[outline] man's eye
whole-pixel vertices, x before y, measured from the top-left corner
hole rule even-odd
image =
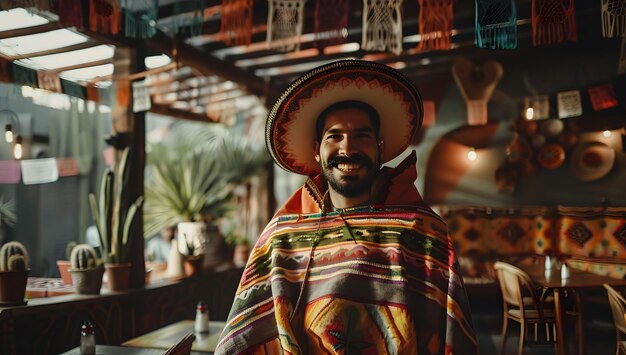
[[[337,134],[331,134],[326,137],[327,140],[337,140],[341,138],[341,135]]]

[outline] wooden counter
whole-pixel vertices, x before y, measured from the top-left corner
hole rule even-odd
[[[104,289],[101,295],[79,295],[75,294],[29,300],[27,305],[12,307],[0,307],[0,348],[3,354],[43,354],[62,353],[79,345],[80,327],[85,320],[90,319],[95,326],[97,344],[106,345],[119,345],[128,340],[184,319],[193,319],[197,302],[202,299],[207,303],[212,320],[225,321],[231,306],[237,286],[242,274],[243,269],[230,269],[216,273],[208,273],[177,281],[167,281],[151,284],[141,289],[134,289],[123,292],[112,292]]]

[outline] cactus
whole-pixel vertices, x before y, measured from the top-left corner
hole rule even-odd
[[[0,271],[11,271],[24,270],[28,269],[28,254],[24,245],[19,242],[15,241],[11,241],[3,245],[0,249]],[[23,261],[17,261],[18,258],[15,258],[15,265],[11,264],[11,257],[17,255],[21,256]],[[12,269],[12,267],[19,267],[19,265],[23,266],[23,269]]]
[[[79,244],[73,248],[70,258],[71,264],[72,269],[79,270],[91,269],[97,266],[97,262],[98,258],[95,249],[91,245],[87,244]]]
[[[18,254],[14,254],[9,257],[8,262],[8,271],[24,271],[27,269],[26,266],[26,258],[22,255]]]
[[[123,263],[128,262],[131,254],[128,239],[131,227],[143,203],[143,196],[139,196],[131,205],[127,205],[127,192],[124,188],[128,183],[130,168],[128,162],[129,148],[125,148],[120,159],[117,177],[109,168],[105,171],[101,182],[99,202],[93,192],[89,196],[90,208],[100,237],[102,253],[102,259],[107,263]]]

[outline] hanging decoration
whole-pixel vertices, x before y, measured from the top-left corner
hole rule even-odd
[[[624,36],[626,33],[626,0],[602,0],[601,5],[601,11],[602,29],[603,37],[607,38],[611,38],[615,36]]]
[[[569,90],[571,91],[560,92],[557,94],[557,98],[558,118],[565,118],[581,116],[583,112],[582,109],[582,102],[581,97],[580,90]]]
[[[267,29],[267,43],[270,48],[284,52],[300,50],[300,35],[302,34],[303,22],[303,12],[305,0],[268,0],[269,4],[269,9]]]
[[[418,28],[420,36],[420,40],[417,48],[419,51],[432,50],[449,50],[451,47],[451,37],[453,22],[453,0],[419,0],[420,10],[418,21]]]
[[[395,54],[400,54],[402,51],[402,0],[379,1],[375,0],[363,0],[364,4],[363,15],[362,43],[361,47],[365,50],[378,51],[388,51]]]
[[[92,101],[95,102],[100,102],[100,100],[99,87],[95,85],[91,84],[86,86],[86,90],[85,94],[86,96],[86,100]]]
[[[37,71],[38,86],[39,88],[54,92],[61,92],[61,86],[60,79],[56,72],[41,70]]]
[[[193,2],[194,6],[193,11],[189,15],[187,9],[183,9],[183,4],[188,4],[188,2],[180,1],[174,1],[174,10],[173,33],[178,36],[185,37],[193,37],[202,34],[202,29],[204,22],[205,0]]]
[[[475,7],[475,45],[480,48],[501,49],[512,49],[517,48],[517,19],[516,4],[514,0],[476,0]]]
[[[59,22],[66,26],[74,26],[81,29],[84,28],[83,5],[83,1],[67,0],[58,0],[56,12],[59,17]]]
[[[76,97],[82,99],[86,98],[85,97],[85,88],[79,84],[75,82],[63,79],[61,79],[61,82],[62,92],[70,96]]]
[[[121,29],[121,9],[118,0],[89,0],[89,29],[94,32],[115,35],[119,33]]]
[[[250,45],[251,39],[253,20],[253,8],[254,0],[223,0],[222,5],[220,30],[223,42],[229,46]]]
[[[618,101],[615,94],[614,90],[613,85],[609,83],[604,84],[595,86],[588,88],[588,93],[591,104],[594,111],[599,111],[609,109],[618,106]]]
[[[458,57],[455,61],[452,68],[454,78],[467,104],[468,121],[468,125],[482,125],[488,123],[487,104],[493,93],[503,74],[503,69],[501,64],[496,61],[487,61],[481,64],[472,63],[471,61],[463,57]]]
[[[16,184],[20,182],[21,178],[21,170],[19,161],[15,160],[0,160],[0,184]]]
[[[11,63],[11,68],[13,80],[14,83],[20,84],[33,87],[37,87],[37,83],[38,83],[36,71],[30,68],[19,65],[14,62]]]
[[[532,22],[533,44],[535,46],[560,43],[566,40],[573,41],[577,40],[575,16],[574,0],[532,0]]]
[[[319,48],[346,43],[348,34],[349,4],[349,0],[317,0],[315,4],[314,15],[314,19],[315,47]]]
[[[152,38],[156,33],[156,23],[158,12],[158,0],[122,0],[121,4],[122,10],[123,8],[125,36],[132,38]]]

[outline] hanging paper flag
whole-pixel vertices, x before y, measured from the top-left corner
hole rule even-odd
[[[549,118],[549,99],[547,95],[538,95],[540,96],[525,97],[524,104],[524,114],[526,119],[545,119]]]
[[[244,45],[248,46],[251,42],[251,37],[253,21],[253,0],[223,0],[222,5],[220,30],[223,42],[229,46],[238,45]]]
[[[619,104],[615,94],[614,89],[612,84],[608,83],[602,85],[594,86],[589,88],[588,92],[592,107],[595,111],[599,111],[615,107]]]
[[[132,83],[133,99],[133,112],[139,112],[146,111],[150,110],[151,106],[150,91],[150,87],[149,83],[145,80],[141,81],[136,81]]]
[[[115,35],[119,33],[121,29],[121,9],[118,0],[89,0],[89,27],[91,31],[106,34],[111,34]]]
[[[74,176],[79,175],[79,170],[76,158],[56,158],[57,167],[58,171],[58,175],[61,177],[68,176]]]
[[[348,32],[349,8],[349,0],[317,0],[315,4],[314,15],[314,19],[315,47],[319,48],[346,43]]]
[[[402,52],[402,0],[391,0],[387,1],[369,0],[363,0],[364,4],[363,16],[362,47],[365,50],[380,51],[388,51],[398,55]]]
[[[433,101],[432,101],[427,100],[423,101],[423,121],[422,126],[427,127],[431,126],[435,124],[436,117],[435,102]]]
[[[117,106],[125,108],[129,106],[130,102],[130,81],[127,79],[120,79],[115,82],[116,104]]]
[[[421,51],[424,50],[447,50],[451,48],[451,36],[453,21],[453,0],[419,0],[420,10],[418,21],[420,40],[417,49]]]
[[[57,73],[50,71],[40,70],[37,71],[38,85],[39,88],[54,92],[61,92],[61,84],[60,79]]]
[[[13,81],[14,83],[29,86],[36,88],[38,80],[37,79],[37,75],[35,70],[19,65],[14,62],[11,63]]]
[[[570,90],[572,91],[560,92],[557,95],[558,118],[565,118],[574,117],[582,115],[582,104],[580,92],[579,90]]]
[[[125,36],[133,38],[152,38],[156,33],[156,23],[158,12],[158,0],[125,0],[121,5],[123,10],[125,30]]]
[[[85,95],[85,99],[91,101],[96,102],[96,103],[100,102],[99,87],[93,84],[89,84],[86,86]]]
[[[47,158],[43,159],[21,160],[20,163],[22,174],[22,180],[25,186],[26,185],[48,183],[57,181],[59,176],[57,164],[55,158]]]
[[[13,160],[0,160],[0,184],[15,184],[19,183],[21,176],[20,164],[19,161]]]
[[[85,88],[79,84],[75,82],[69,80],[63,79],[61,79],[61,83],[62,91],[64,94],[82,99],[86,98],[85,97]]]
[[[475,45],[480,48],[503,49],[513,49],[517,47],[517,18],[516,5],[514,0],[476,0],[475,23]]]
[[[532,0],[532,22],[533,44],[535,46],[560,43],[565,40],[576,41],[577,39],[575,17],[574,0]]]
[[[267,29],[267,42],[270,48],[283,52],[299,50],[300,44],[300,35],[302,34],[303,22],[303,12],[305,0],[268,0],[269,4],[269,11]]]
[[[74,26],[78,28],[84,28],[83,5],[83,1],[69,0],[58,0],[57,5],[56,11],[59,17],[59,22],[65,26],[69,27]]]
[[[611,38],[615,36],[624,36],[626,33],[626,0],[602,0],[601,7],[602,33],[604,38]]]
[[[188,14],[188,2],[182,1],[174,1],[174,10],[173,33],[182,37],[192,37],[202,34],[202,28],[204,21],[205,0],[197,1],[198,0],[191,2],[194,8],[190,17]]]
[[[488,61],[481,64],[475,64],[463,57],[458,57],[455,61],[452,68],[455,80],[467,104],[468,118],[468,125],[480,125],[488,123],[487,104],[493,93],[503,74],[503,69],[500,63],[495,61]]]

